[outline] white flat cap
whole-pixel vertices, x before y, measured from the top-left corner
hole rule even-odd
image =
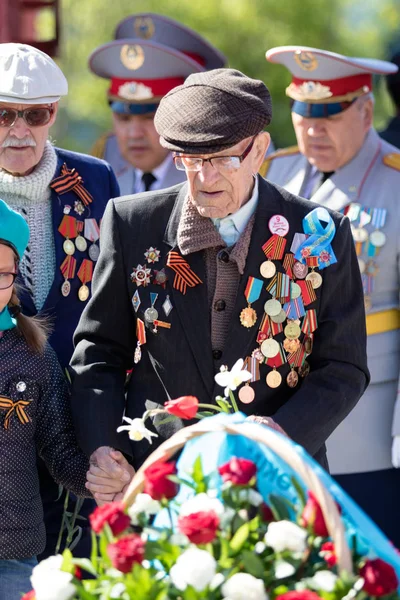
[[[60,98],[68,93],[68,83],[62,71],[47,54],[29,45],[17,43],[5,43],[0,45],[0,101],[13,103],[34,104],[50,103],[57,102]]]

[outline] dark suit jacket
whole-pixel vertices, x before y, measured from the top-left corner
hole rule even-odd
[[[145,262],[144,253],[151,245],[161,251],[161,265],[146,265],[161,269],[169,251],[177,248],[177,230],[186,190],[186,183],[166,190],[111,200],[107,207],[102,226],[102,248],[93,283],[93,296],[83,314],[74,339],[76,348],[72,361],[74,376],[72,405],[78,438],[84,450],[89,454],[99,446],[110,445],[134,456],[134,463],[139,464],[149,449],[148,441],[130,444],[127,433],[116,433],[125,408],[128,417],[141,417],[148,403],[162,404],[168,399],[188,394],[197,396],[201,402],[210,402],[223,391],[214,382],[215,371],[210,336],[210,321],[206,284],[187,289],[186,296],[173,288],[173,273],[166,267],[169,278],[165,292],[159,285],[136,288],[130,277],[133,268]],[[269,368],[261,365],[261,380],[255,384],[255,402],[240,407],[247,414],[272,415],[294,440],[301,444],[322,463],[326,461],[324,443],[334,429],[354,406],[365,389],[369,377],[366,359],[366,336],[362,286],[348,219],[337,213],[330,212],[337,228],[333,246],[338,262],[323,271],[324,282],[316,304],[319,326],[315,336],[313,352],[309,358],[311,372],[297,388],[291,390],[284,382],[278,389],[270,389],[264,381]],[[257,346],[256,337],[265,301],[271,296],[264,287],[259,300],[252,305],[258,316],[257,324],[248,330],[239,321],[240,312],[246,306],[244,291],[249,275],[259,277],[259,267],[265,258],[261,247],[269,237],[268,222],[273,215],[282,214],[289,220],[288,250],[295,232],[302,232],[302,218],[316,206],[260,178],[259,183],[259,200],[244,274],[240,280],[230,331],[221,361],[231,368],[238,358],[246,358]],[[161,318],[171,323],[171,329],[159,329],[155,335],[149,328],[141,362],[134,367],[124,400],[125,371],[132,367],[136,338],[136,316],[131,300],[137,288],[142,299],[137,315],[141,317],[150,304],[150,292],[157,292],[161,298],[156,305]],[[201,251],[185,257],[196,274],[205,282],[205,262]],[[168,293],[174,307],[168,318],[163,315],[160,306]],[[161,440],[171,434],[173,425],[157,425],[157,418],[154,424]],[[280,370],[284,378],[290,369],[285,365]]]

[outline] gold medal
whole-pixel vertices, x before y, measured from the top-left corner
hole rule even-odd
[[[68,239],[66,239],[63,243],[63,248],[64,252],[68,255],[73,255],[75,251],[75,246],[72,240]]]
[[[289,321],[284,330],[284,334],[288,339],[293,340],[298,339],[301,333],[300,327],[293,321]]]
[[[240,314],[240,321],[243,326],[247,328],[250,328],[254,326],[257,320],[257,315],[255,310],[249,306],[248,307],[243,309]]]
[[[260,348],[263,355],[268,358],[272,358],[276,356],[279,352],[280,348],[280,346],[278,342],[272,338],[265,339],[262,343]]]
[[[79,235],[78,235],[75,240],[75,245],[77,249],[81,252],[82,252],[86,251],[87,247],[87,242],[85,238],[83,236]]]
[[[300,340],[298,339],[285,339],[283,343],[283,346],[286,352],[291,353],[297,351],[300,345]]]
[[[310,370],[310,366],[308,362],[306,360],[301,367],[299,369],[298,373],[300,376],[300,377],[304,378],[309,374]]]
[[[311,282],[313,289],[315,289],[319,288],[322,284],[322,277],[319,273],[315,271],[311,271],[306,277],[306,280]]]
[[[278,300],[274,299],[270,299],[265,303],[264,308],[265,313],[270,316],[277,316],[281,313],[282,309],[282,305],[281,304]]]
[[[88,287],[89,286],[83,285],[79,288],[78,292],[78,296],[80,301],[84,302],[89,298],[90,292]]]
[[[292,369],[287,376],[286,380],[287,384],[290,388],[295,388],[297,385],[299,380],[297,372],[293,369]]]
[[[266,377],[266,381],[267,385],[271,388],[275,388],[279,387],[282,381],[282,378],[279,372],[275,369],[269,373]]]
[[[255,397],[255,393],[253,389],[250,385],[247,384],[240,389],[238,393],[239,400],[244,404],[248,404],[252,403]]]
[[[304,341],[304,347],[307,354],[311,354],[312,353],[313,345],[313,341],[311,337],[307,337]]]
[[[70,293],[71,289],[71,285],[67,278],[66,278],[61,287],[61,292],[64,297],[67,297]]]
[[[260,272],[262,276],[266,279],[272,278],[275,274],[276,272],[276,268],[275,264],[271,261],[269,259],[268,261],[264,261],[260,266]]]

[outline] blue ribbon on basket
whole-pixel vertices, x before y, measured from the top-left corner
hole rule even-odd
[[[305,263],[307,257],[311,256],[318,257],[318,268],[321,270],[337,262],[337,260],[333,250],[331,244],[336,232],[336,228],[333,220],[326,209],[322,207],[318,207],[313,210],[304,217],[303,222],[303,231],[308,237],[299,247],[295,254],[295,258],[298,262]],[[321,223],[325,222],[325,226]]]

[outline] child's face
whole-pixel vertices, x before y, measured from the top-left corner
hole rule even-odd
[[[7,306],[11,298],[13,291],[13,278],[8,274],[16,272],[15,254],[11,248],[5,245],[0,243],[0,310],[1,311]],[[7,285],[12,284],[6,289],[1,289]]]

